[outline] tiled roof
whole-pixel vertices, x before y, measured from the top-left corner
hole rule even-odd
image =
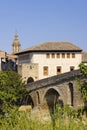
[[[31,52],[39,51],[37,52],[42,51],[82,51],[82,49],[75,45],[69,42],[47,42],[40,44],[29,48],[19,52],[17,54],[28,52],[30,52],[33,51]]]

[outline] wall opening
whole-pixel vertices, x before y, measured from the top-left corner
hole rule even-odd
[[[69,87],[71,99],[71,106],[73,106],[73,84],[71,83],[69,83]]]
[[[27,80],[27,84],[35,81],[34,80],[32,77],[31,77],[30,76]]]
[[[32,109],[34,107],[34,103],[32,97],[31,96],[27,94],[22,100],[22,105],[31,105]]]
[[[51,113],[54,113],[54,111],[56,108],[57,104],[61,105],[62,107],[63,105],[63,101],[59,99],[59,95],[60,97],[59,93],[54,89],[52,88],[50,89],[46,92],[45,97],[44,97],[47,104]]]
[[[39,93],[37,90],[36,94],[37,93],[38,104],[40,104],[40,100]]]

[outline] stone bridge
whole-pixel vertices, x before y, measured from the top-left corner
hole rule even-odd
[[[57,104],[64,105],[66,104],[70,106],[75,108],[79,108],[79,107],[84,104],[83,103],[81,98],[81,94],[78,90],[78,87],[76,79],[77,77],[81,77],[81,74],[79,70],[73,70],[75,71],[68,72],[60,75],[54,76],[47,78],[34,82],[27,84],[26,86],[28,93],[25,97],[24,100],[26,103],[26,105],[32,105],[32,107],[39,106],[39,105],[43,108],[47,107],[52,108]]]

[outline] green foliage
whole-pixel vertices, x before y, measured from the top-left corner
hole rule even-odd
[[[79,79],[77,79],[78,85],[78,87],[82,95],[83,100],[86,101],[87,101],[87,81],[85,79],[83,82]]]
[[[67,116],[69,118],[77,118],[78,116],[78,111],[73,108],[71,108],[67,105],[66,105],[63,107],[62,108],[59,104],[58,107],[57,105],[54,113],[53,116],[55,119],[60,118],[66,117]],[[82,112],[79,112],[79,118],[81,113]]]
[[[11,115],[9,117],[3,118],[0,120],[0,130],[87,130],[87,120],[82,119],[82,120],[76,116],[74,119],[72,117],[74,116],[67,116],[68,112],[71,113],[70,110],[70,108],[72,112],[72,109],[67,106],[64,107],[66,108],[62,108],[60,107],[56,109],[59,109],[60,115],[57,116],[58,115],[55,115],[56,117],[55,122],[44,122],[44,123],[37,120],[38,121],[34,120],[31,119],[33,118],[29,118],[32,116],[30,116],[30,112],[29,111],[23,112],[24,111],[20,112],[16,109],[18,108],[14,108],[12,111],[11,109]],[[74,112],[76,113],[77,112],[78,114],[78,111]],[[54,113],[57,114],[59,113]]]
[[[17,73],[13,71],[4,71],[2,72],[1,70],[0,75],[0,114],[4,114],[10,112],[10,109],[15,105],[20,103],[20,100],[26,92],[25,85],[26,84],[22,82],[21,76]]]
[[[58,107],[57,105],[54,113],[52,116],[53,124],[53,130],[58,130],[56,129],[61,130],[77,130],[82,129],[83,130],[87,129],[87,125],[83,125],[85,124],[86,124],[86,122],[83,124],[84,120],[83,122],[84,118],[83,120],[83,108],[82,108],[78,110],[75,109],[70,107],[67,105],[66,105],[63,107],[62,108],[59,104]]]
[[[83,76],[85,80],[77,79],[78,85],[79,90],[81,91],[82,97],[84,101],[87,101],[87,65],[86,65],[83,63],[82,62],[79,66],[80,68],[80,72],[81,70],[82,76]]]
[[[82,75],[86,77],[87,75],[87,65],[83,63],[82,62],[79,66],[80,68],[80,72],[81,70]]]

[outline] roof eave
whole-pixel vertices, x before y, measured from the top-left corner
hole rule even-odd
[[[82,50],[25,50],[27,51],[23,51],[16,53],[15,54],[15,55],[19,55],[28,53],[35,52],[82,52]]]

